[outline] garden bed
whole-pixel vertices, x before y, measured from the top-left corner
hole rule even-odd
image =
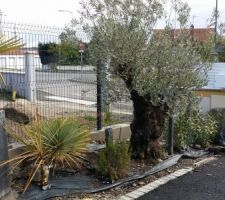
[[[86,200],[84,199],[91,200],[118,200],[121,196],[147,184],[156,180],[162,177],[172,173],[180,169],[187,167],[191,167],[195,166],[195,162],[196,163],[206,158],[207,157],[203,157],[195,159],[190,159],[184,158],[180,159],[177,164],[169,168],[154,174],[154,175],[149,176],[141,180],[136,181],[128,183],[128,184],[113,188],[109,190],[97,193],[91,194],[76,194],[59,197],[51,198],[51,200],[83,200],[81,199]],[[211,158],[211,155],[206,156]]]
[[[109,181],[103,180],[93,171],[93,165],[96,155],[95,153],[89,153],[86,161],[80,169],[76,171],[66,169],[58,171],[57,176],[50,179],[50,183],[53,187],[49,190],[45,191],[41,191],[40,187],[33,183],[32,185],[25,194],[20,197],[27,200],[32,199],[40,199],[38,200],[50,199],[54,200],[61,199],[82,199],[86,198],[95,199],[118,199],[122,195],[148,183],[153,181],[161,177],[169,174],[179,169],[192,166],[203,158],[191,159],[184,158],[178,159],[182,156],[176,156],[175,160],[179,159],[178,163],[174,165],[173,163],[168,165],[164,165],[168,159],[155,161],[149,161],[131,160],[131,161],[127,169],[128,177],[122,180],[119,180],[114,183],[111,183]],[[23,183],[22,179],[18,179],[15,182],[14,180],[13,189],[21,193],[23,187]],[[141,176],[152,170],[152,173],[143,178],[137,178]],[[165,169],[159,165],[167,166]],[[113,187],[113,184],[115,185],[119,183],[117,186]],[[120,184],[121,181],[125,183]]]

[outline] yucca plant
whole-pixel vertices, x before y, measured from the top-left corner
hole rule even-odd
[[[13,133],[9,134],[25,145],[25,151],[13,159],[3,162],[0,166],[9,163],[13,162],[12,169],[16,167],[24,161],[28,161],[32,163],[32,169],[29,177],[24,188],[24,192],[26,191],[38,170],[42,171],[41,172],[41,178],[40,183],[43,187],[46,183],[44,172],[44,166],[53,166],[54,168],[57,166],[68,166],[73,167],[74,165],[78,166],[82,161],[84,156],[87,149],[87,144],[89,141],[89,130],[85,127],[79,124],[73,119],[52,119],[44,122],[36,121],[31,125],[24,128],[24,135],[25,136],[21,137]]]
[[[6,51],[14,50],[20,48],[24,46],[25,45],[21,43],[21,39],[16,38],[18,37],[13,37],[9,39],[4,39],[6,38],[2,35],[0,35],[0,54],[3,53],[8,52]]]

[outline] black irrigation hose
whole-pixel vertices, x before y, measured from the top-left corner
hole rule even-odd
[[[141,175],[135,175],[135,176],[124,179],[123,179],[120,181],[109,185],[101,188],[87,191],[84,193],[95,193],[104,191],[112,188],[115,187],[131,182],[139,180],[156,173],[168,168],[174,166],[183,155],[181,154],[182,155],[177,155],[170,157],[164,161],[160,163],[154,167],[150,170]]]

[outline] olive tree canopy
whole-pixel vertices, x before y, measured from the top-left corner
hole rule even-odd
[[[190,32],[188,22],[190,9],[186,3],[176,0],[171,4],[164,0],[84,0],[82,3],[81,20],[86,32],[90,34],[91,38],[90,52],[95,59],[104,59],[110,62],[111,73],[119,76],[124,82],[130,94],[134,109],[134,119],[131,125],[132,134],[131,139],[131,150],[134,156],[141,157],[155,156],[154,152],[158,144],[158,140],[162,133],[166,116],[170,113],[185,110],[190,100],[193,93],[193,89],[203,87],[207,82],[207,72],[209,65],[206,60],[203,63],[198,44],[194,42]],[[171,25],[171,11],[176,13],[179,26],[179,30],[174,30]],[[165,19],[166,24],[164,29],[155,29],[157,21]],[[165,6],[172,8],[167,12]]]

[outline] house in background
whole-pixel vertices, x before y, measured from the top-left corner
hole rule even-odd
[[[215,29],[213,28],[195,28],[194,25],[191,25],[190,28],[190,34],[193,40],[194,40],[200,43],[204,43],[208,41],[209,39],[213,37],[215,33]]]
[[[22,49],[13,50],[0,54],[0,71],[5,70],[13,71],[22,70],[22,72],[25,68],[25,54],[27,51],[32,52],[33,52],[34,56],[34,64],[36,69],[38,69],[42,68],[42,66],[41,61],[38,52],[39,51],[35,48],[20,48]]]
[[[199,42],[201,44],[206,42],[211,38],[213,37],[215,33],[215,29],[213,28],[195,28],[194,25],[191,25],[189,29],[185,29],[190,32],[190,37],[197,42]],[[181,33],[182,33],[183,30],[179,29],[171,29],[171,37],[174,38]],[[156,34],[160,32],[165,31],[165,29],[154,29],[154,33],[156,33]]]
[[[205,113],[206,113],[212,109],[217,108],[225,108],[225,63],[215,63],[212,65],[212,69],[208,72],[208,76],[209,80],[208,85],[196,91],[197,95],[201,97],[200,107],[202,112]]]

